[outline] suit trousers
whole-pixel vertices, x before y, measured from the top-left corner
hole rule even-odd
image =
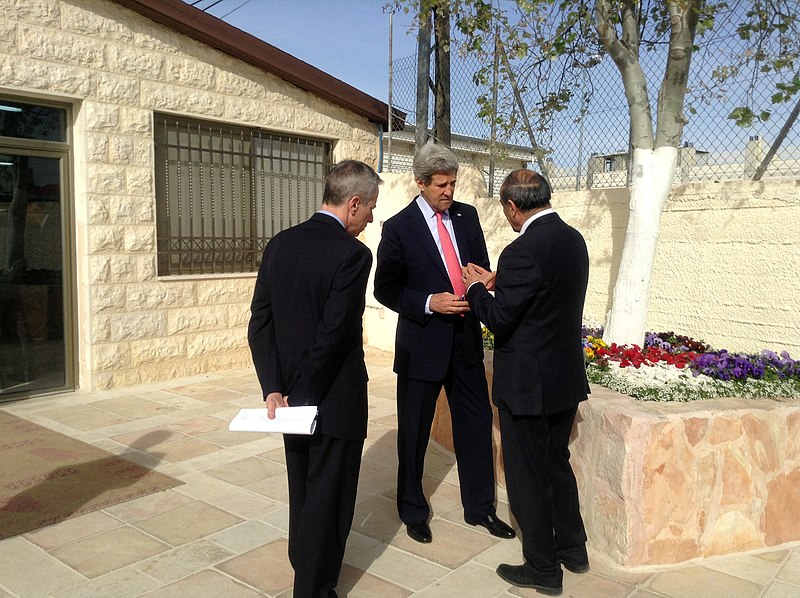
[[[511,509],[521,529],[525,566],[540,574],[561,578],[559,555],[585,556],[586,535],[580,512],[577,484],[570,462],[568,444],[577,410],[576,406],[568,410],[540,416],[515,416],[506,409],[499,409],[501,432],[507,488]]]
[[[313,435],[284,435],[289,497],[289,531],[288,552],[290,562],[295,572],[293,596],[297,598],[329,598],[334,596],[354,512],[363,441],[342,440],[317,433]]]
[[[454,446],[457,463],[464,517],[468,523],[475,524],[494,511],[495,483],[492,450],[492,414],[483,362],[467,366],[463,353],[462,333],[458,331],[455,335],[451,361],[445,379],[433,382],[414,379],[399,374],[397,379],[398,443],[398,484],[397,501],[399,518],[405,523],[427,521],[430,515],[430,508],[424,496],[422,481],[425,457],[438,396],[444,386],[451,415]]]

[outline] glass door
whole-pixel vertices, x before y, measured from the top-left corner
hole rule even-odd
[[[35,144],[0,141],[0,401],[69,388],[73,383],[69,345],[68,288],[65,284],[65,271],[67,242],[65,221],[65,179],[68,163],[68,153],[24,147]],[[0,101],[0,136],[8,130],[8,113],[10,108],[24,105]],[[38,126],[46,129],[47,122],[37,115]],[[24,111],[20,109],[10,114],[18,116]]]

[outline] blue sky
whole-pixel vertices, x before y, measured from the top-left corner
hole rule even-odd
[[[207,13],[223,18],[226,22],[263,40],[385,102],[388,96],[389,15],[383,11],[384,0],[225,0],[211,7],[217,0],[200,0],[196,8],[208,8]],[[417,39],[407,31],[413,17],[402,13],[394,14],[392,42],[394,59],[414,55]],[[197,0],[184,0],[192,4]]]

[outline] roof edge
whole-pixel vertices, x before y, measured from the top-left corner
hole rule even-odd
[[[116,4],[133,11],[162,25],[277,76],[294,85],[334,103],[387,128],[389,105],[268,43],[180,0],[113,0]]]

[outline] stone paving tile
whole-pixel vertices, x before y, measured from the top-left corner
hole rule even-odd
[[[345,595],[349,598],[406,598],[412,594],[411,590],[402,587],[345,563],[342,568],[336,594]]]
[[[456,569],[476,556],[501,541],[488,534],[482,534],[435,517],[430,524],[434,540],[429,544],[422,544],[412,539],[405,533],[400,534],[391,540],[391,545],[418,556],[451,569]]]
[[[208,539],[202,539],[157,555],[137,564],[136,569],[143,573],[164,583],[174,581],[212,566],[231,557],[235,554]]]
[[[175,477],[184,482],[184,484],[173,488],[173,491],[197,500],[201,500],[206,496],[226,491],[231,487],[228,483],[194,471],[190,471],[184,473],[176,472]]]
[[[626,598],[635,589],[634,585],[625,584],[619,580],[609,579],[598,575],[591,572],[583,574],[575,574],[565,570],[563,580],[564,593],[569,596],[592,596],[592,598]]]
[[[288,537],[288,530],[289,510],[287,505],[283,508],[272,512],[258,518],[258,520],[283,532],[284,537]]]
[[[247,489],[284,504],[288,504],[288,478],[286,473],[281,473],[246,486]]]
[[[285,466],[268,460],[255,457],[248,457],[248,458],[237,460],[218,467],[210,468],[203,472],[207,474],[235,485],[243,487],[278,474],[285,473],[286,469]]]
[[[405,528],[398,516],[395,501],[377,496],[373,496],[357,504],[351,529],[365,535],[384,542],[392,538],[400,532],[405,533]]]
[[[160,586],[160,582],[139,572],[132,565],[95,578],[66,591],[57,593],[58,598],[100,598],[117,597],[140,596]]]
[[[494,571],[499,563],[516,564],[522,564],[522,547],[519,535],[517,538],[500,541],[493,546],[479,554],[474,558],[475,562],[485,565]]]
[[[224,447],[231,447],[243,444],[262,439],[264,435],[262,433],[244,432],[232,432],[228,430],[226,425],[226,429],[214,431],[198,435],[197,438]]]
[[[754,557],[762,559],[770,562],[777,563],[781,563],[785,560],[789,553],[789,550],[775,550],[773,551],[765,552],[753,554]]]
[[[708,596],[729,597],[736,596],[740,598],[758,597],[763,587],[755,583],[737,578],[727,574],[711,570],[701,566],[689,566],[684,568],[661,572],[653,576],[646,588],[672,598],[685,598],[689,596]]]
[[[354,556],[350,564],[360,569],[404,587],[414,590],[421,589],[450,572],[450,569],[405,552],[394,547],[382,545]]]
[[[208,536],[209,539],[235,554],[240,554],[286,536],[283,531],[257,520],[249,520]]]
[[[98,510],[84,515],[68,519],[59,523],[35,530],[24,535],[26,539],[46,550],[50,550],[86,537],[121,526],[122,522],[108,514]]]
[[[282,593],[293,586],[293,572],[288,560],[286,540],[280,539],[233,558],[218,565],[218,569],[247,584],[271,595]]]
[[[423,489],[433,512],[439,514],[443,514],[455,510],[459,513],[460,521],[463,524],[463,510],[461,503],[460,488],[447,482],[426,476],[423,479]],[[392,492],[392,497],[396,496],[396,485]],[[509,521],[506,517],[505,521]]]
[[[789,582],[796,585],[800,585],[800,549],[795,549],[788,557],[784,563],[777,576],[778,579]]]
[[[154,515],[133,524],[138,528],[174,546],[190,542],[227,528],[242,521],[242,519],[203,502],[197,501],[192,501],[169,511]]]
[[[187,435],[193,436],[209,432],[227,428],[228,423],[218,418],[208,415],[190,418],[177,421],[168,424],[169,428]]]
[[[383,543],[380,541],[355,531],[351,531],[348,537],[345,551],[344,562],[349,563],[352,558],[358,554],[375,548]]]
[[[54,409],[39,413],[39,416],[48,418],[66,425],[77,430],[92,430],[106,427],[130,421],[130,419],[123,416],[102,410],[95,407],[84,405],[73,406]]]
[[[0,541],[0,564],[5,564],[43,555],[45,551],[27,540],[22,536],[13,536]],[[2,585],[2,577],[0,577],[0,585]]]
[[[390,496],[394,495],[397,483],[397,474],[396,470],[371,464],[368,460],[365,465],[369,469],[373,469],[373,472],[366,474],[362,471],[359,481],[358,488],[358,492],[364,492],[375,495],[381,495]]]
[[[779,563],[774,563],[748,555],[732,556],[722,558],[714,558],[703,562],[704,567],[763,585],[769,583],[777,574],[781,567]]]
[[[90,403],[91,406],[134,420],[137,419],[144,419],[173,412],[178,410],[174,407],[140,398],[136,398],[128,396],[110,399],[106,399]]]
[[[440,578],[428,586],[412,594],[416,598],[461,598],[483,596],[492,597],[504,592],[508,585],[491,569],[473,562],[468,562],[454,571]]]
[[[169,549],[169,546],[134,528],[125,526],[85,538],[51,551],[52,555],[76,571],[89,578],[94,578],[137,562]]]
[[[227,491],[206,497],[204,501],[220,509],[233,514],[244,519],[252,519],[273,511],[283,508],[284,504],[248,490],[231,486]]]
[[[787,583],[777,580],[769,586],[767,590],[761,596],[761,598],[797,598],[800,594],[800,585],[798,585]]]
[[[196,438],[184,435],[176,432],[162,442],[157,445],[157,451],[161,454],[163,459],[173,463],[189,459],[193,457],[220,450],[220,447]],[[112,436],[112,440],[133,448],[149,449],[150,445],[144,443],[151,432],[158,432],[163,433],[163,429],[157,428],[150,430],[145,430]]]
[[[209,570],[198,573],[143,595],[149,598],[193,598],[201,596],[227,598],[257,598],[262,595],[256,590],[247,587],[216,571]]]
[[[255,455],[261,458],[280,463],[285,465],[285,451],[283,447],[274,448],[257,455]]]
[[[86,578],[66,564],[44,552],[34,556],[26,558],[13,558],[4,561],[0,568],[0,584],[13,594],[22,597],[38,597],[58,595],[65,590],[86,582]]]
[[[132,522],[141,520],[160,513],[174,509],[189,502],[191,499],[170,489],[148,495],[105,508],[104,511],[125,522]]]

